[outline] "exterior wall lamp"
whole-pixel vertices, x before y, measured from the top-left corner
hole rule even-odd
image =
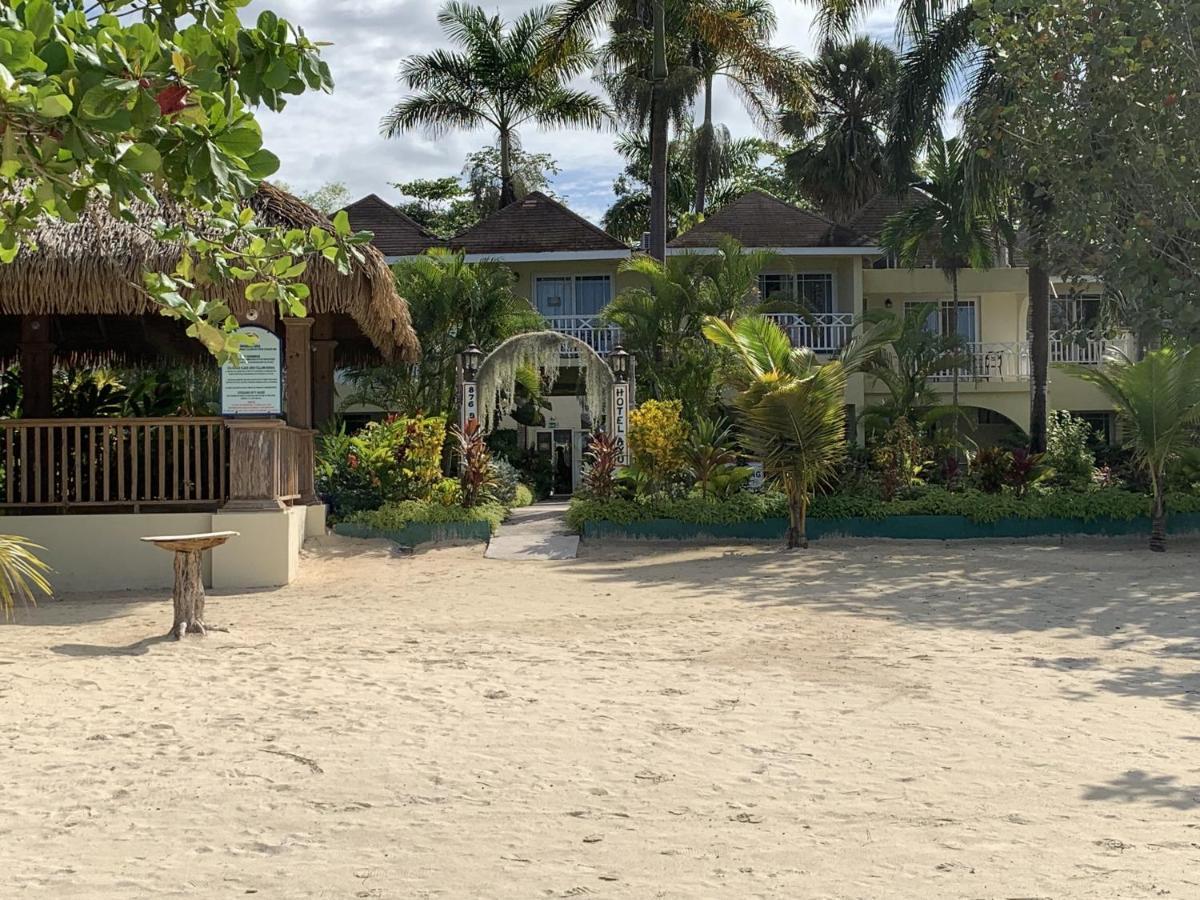
[[[624,383],[628,381],[630,355],[619,343],[608,356],[608,362],[613,373],[615,380],[619,383]]]

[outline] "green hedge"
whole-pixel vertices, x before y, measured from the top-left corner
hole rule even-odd
[[[986,494],[972,489],[955,493],[931,486],[905,499],[885,501],[867,496],[839,494],[815,497],[808,512],[812,519],[861,519],[879,520],[896,516],[962,516],[975,523],[993,523],[1003,519],[1073,519],[1088,522],[1101,519],[1131,520],[1149,516],[1151,500],[1148,496],[1118,489],[1100,489],[1086,492],[1044,491],[1019,497],[1014,494]],[[632,523],[653,520],[674,520],[691,524],[727,525],[787,517],[785,496],[774,491],[760,494],[743,494],[724,500],[694,496],[678,499],[659,497],[604,501],[580,498],[571,501],[568,522],[577,529],[590,522]],[[1168,498],[1168,513],[1200,513],[1200,495],[1180,494]]]
[[[346,524],[366,527],[381,531],[399,531],[412,524],[435,525],[466,523],[487,523],[493,534],[507,514],[507,508],[497,503],[486,503],[470,509],[465,509],[457,505],[449,506],[431,501],[406,500],[387,504],[378,509],[353,513],[344,520]]]

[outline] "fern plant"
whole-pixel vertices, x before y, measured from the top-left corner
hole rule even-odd
[[[48,577],[50,567],[35,554],[41,547],[20,536],[0,535],[0,606],[4,611],[6,618],[10,616],[16,601],[35,603],[37,594],[50,595],[51,589]]]

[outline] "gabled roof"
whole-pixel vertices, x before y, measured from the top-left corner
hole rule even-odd
[[[386,257],[417,256],[432,248],[445,246],[445,242],[375,194],[371,193],[344,208],[355,231],[370,231],[375,235],[371,243]]]
[[[916,187],[910,187],[900,194],[885,191],[881,192],[858,209],[850,218],[847,223],[850,228],[874,241],[878,241],[887,220],[893,216],[922,201],[927,196]]]
[[[503,256],[551,253],[597,253],[614,256],[631,252],[627,245],[541,192],[534,192],[505,207],[450,240],[450,246],[473,256]]]
[[[722,236],[732,237],[745,247],[780,250],[810,248],[865,248],[871,243],[860,234],[821,216],[799,208],[760,190],[754,190],[727,205],[690,230],[678,236],[668,244],[668,248],[678,250],[715,248]]]

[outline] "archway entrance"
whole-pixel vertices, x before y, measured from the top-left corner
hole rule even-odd
[[[575,370],[578,375],[578,393],[587,425],[578,429],[555,427],[555,422],[537,432],[533,449],[546,454],[552,469],[556,493],[569,494],[579,479],[587,434],[601,428],[615,438],[621,450],[621,465],[630,463],[626,441],[629,411],[634,406],[633,359],[619,345],[605,358],[583,340],[553,330],[519,334],[503,342],[486,356],[473,345],[459,356],[457,369],[460,388],[460,427],[475,418],[487,433],[516,408],[522,372],[535,372],[546,390],[552,390],[563,371]]]

